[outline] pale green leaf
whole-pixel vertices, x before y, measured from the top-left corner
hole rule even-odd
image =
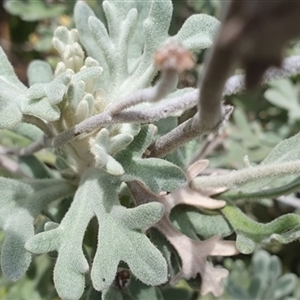
[[[93,206],[100,226],[98,236],[99,246],[95,255],[94,262],[92,268],[91,275],[94,287],[98,290],[102,290],[108,288],[115,277],[119,262],[124,261],[129,267],[132,273],[141,281],[149,285],[157,285],[167,281],[167,265],[162,255],[141,231],[151,226],[161,218],[163,213],[163,207],[158,203],[150,203],[131,209],[127,209],[119,205],[117,199],[117,194],[113,187],[113,179],[106,175],[93,171],[92,178],[95,178],[86,182],[89,190],[97,191],[97,199],[93,200]],[[117,236],[113,243],[111,241],[111,236]]]
[[[10,0],[6,0],[4,4],[6,9],[10,14],[19,16],[22,20],[27,21],[35,21],[50,18],[56,17],[62,14],[66,9],[66,5],[61,3],[56,3],[52,5],[47,5],[45,1],[39,0],[18,1]]]
[[[26,86],[22,83],[21,82],[16,75],[12,66],[8,60],[6,55],[1,46],[0,49],[0,66],[1,64],[0,73],[0,80],[2,80],[14,86],[17,90],[25,92],[27,90]]]
[[[178,32],[172,39],[174,39],[180,43],[185,47],[190,50],[194,52],[207,48],[211,46],[220,26],[220,22],[215,18],[208,15],[202,14],[195,14],[188,18]]]
[[[151,190],[156,193],[163,191],[170,191],[182,187],[186,182],[185,174],[180,168],[169,162],[162,159],[152,158],[145,159],[141,158],[143,154],[152,141],[152,140],[156,131],[155,125],[143,126],[140,132],[126,149],[118,153],[115,157],[118,162],[120,162],[125,171],[124,175],[122,177],[123,182],[137,180],[143,183]]]
[[[167,267],[165,261],[160,253],[151,243],[145,234],[141,232],[154,224],[163,216],[163,206],[158,203],[152,203],[131,209],[127,209],[118,203],[118,189],[121,183],[117,178],[97,169],[90,168],[83,176],[71,206],[61,223],[57,228],[38,234],[30,239],[26,244],[26,249],[34,253],[44,253],[55,250],[59,251],[54,271],[54,282],[59,295],[64,299],[79,299],[84,289],[84,275],[89,269],[87,262],[82,250],[82,244],[86,228],[92,217],[96,215],[99,223],[98,246],[94,259],[91,274],[94,287],[98,290],[107,290],[114,280],[119,262],[122,261],[126,262],[133,274],[147,284],[155,285],[165,282],[167,278]],[[112,243],[111,236],[119,237]]]
[[[300,106],[298,98],[296,91],[293,86],[291,80],[287,79],[282,79],[274,81],[270,84],[271,86],[265,93],[264,95],[267,100],[274,105],[288,111],[289,121],[293,122],[299,120],[300,110]]]
[[[6,233],[1,255],[1,264],[3,272],[12,280],[16,280],[23,276],[29,265],[31,260],[31,255],[25,250],[24,245],[34,234],[34,219],[47,203],[54,201],[74,192],[74,188],[63,181],[59,180],[37,180],[30,183],[21,182],[16,180],[0,178],[0,189],[1,193],[0,202],[0,226]]]
[[[39,60],[33,60],[29,65],[27,71],[27,75],[29,82],[30,86],[36,83],[48,83],[52,81],[53,79],[53,72],[50,65],[47,62]]]
[[[21,106],[21,111],[25,114],[32,115],[47,121],[55,121],[59,119],[60,115],[60,111],[57,106],[50,103],[47,97],[42,97],[44,98],[36,99],[30,99],[28,98],[24,99],[24,101]]]
[[[298,279],[296,275],[291,273],[287,274],[286,274],[280,277],[276,282],[275,288],[273,292],[274,294],[274,299],[281,299],[284,297],[289,295],[295,288],[297,284]]]
[[[225,218],[220,214],[206,214],[202,213],[198,210],[189,208],[175,207],[172,211],[170,217],[173,224],[182,232],[186,235],[193,239],[198,239],[198,234],[201,239],[208,239],[215,235],[220,234],[223,238],[233,233],[233,229]]]

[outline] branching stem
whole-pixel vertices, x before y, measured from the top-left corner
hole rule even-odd
[[[146,110],[136,109],[132,109],[119,112],[112,116],[107,111],[91,117],[78,124],[72,128],[59,134],[54,138],[45,137],[41,140],[23,149],[6,149],[0,153],[20,155],[19,156],[31,154],[45,147],[60,147],[82,133],[91,131],[98,127],[111,124],[140,122],[143,123],[156,121],[189,109],[197,105],[199,89],[187,93],[182,96],[164,101]],[[196,126],[198,115],[194,119],[190,119],[162,137],[151,147],[152,152],[150,156],[155,157],[162,157],[192,139],[203,133],[203,128]],[[282,69],[278,68],[272,68],[267,71],[263,78],[262,84],[266,84],[275,79],[284,78],[295,75],[300,73],[300,54],[286,58],[283,62]],[[244,75],[234,75],[227,80],[223,92],[223,96],[235,94],[245,89],[245,80]],[[45,132],[47,131],[50,137],[50,129],[39,123],[37,126]],[[27,123],[33,123],[33,121],[24,119]],[[229,112],[227,107],[227,109],[227,115]]]
[[[158,82],[155,86],[140,90],[132,94],[131,94],[124,98],[119,100],[110,107],[107,110],[110,115],[115,115],[128,108],[144,102],[156,102],[161,100],[165,97],[172,91],[175,89],[178,81],[178,73],[174,70],[166,70],[162,72],[160,80]]]

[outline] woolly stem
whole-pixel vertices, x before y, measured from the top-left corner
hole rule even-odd
[[[162,72],[161,77],[157,84],[153,87],[148,88],[140,90],[118,101],[108,108],[107,112],[111,115],[114,115],[128,108],[136,105],[143,102],[156,102],[162,99],[168,95],[171,91],[175,89],[178,81],[178,76],[176,71],[172,70],[167,70]]]
[[[9,148],[1,147],[0,152],[0,154],[8,155],[8,154],[12,155],[23,156],[27,156],[40,150],[46,147],[45,143],[45,139],[44,138],[40,140],[33,143],[28,146],[20,148]]]
[[[293,175],[300,174],[300,160],[296,160],[296,161],[280,163],[276,163],[268,165],[261,165],[254,167],[238,170],[232,171],[224,175],[210,176],[204,176],[195,178],[190,184],[191,188],[196,189],[204,189],[210,187],[222,187],[233,188],[240,185],[259,180],[267,178],[276,177],[286,175]]]
[[[195,116],[189,119],[165,135],[156,140],[149,148],[151,157],[163,157],[177,148],[181,146],[187,142],[202,134],[207,133],[207,128],[198,126],[198,113]],[[223,110],[221,122],[228,119],[233,110],[232,106],[223,106],[222,110]]]

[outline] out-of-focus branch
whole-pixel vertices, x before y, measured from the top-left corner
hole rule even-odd
[[[151,147],[151,156],[162,157],[194,137],[201,134],[216,131],[228,116],[229,108],[222,107],[223,96],[242,90],[245,86],[244,81],[248,87],[252,87],[259,83],[264,73],[270,66],[281,66],[283,48],[288,40],[300,34],[299,22],[300,8],[300,2],[288,2],[283,0],[266,2],[232,0],[228,5],[222,27],[211,51],[206,55],[204,72],[200,76],[200,86],[198,106],[198,111],[195,116],[156,141]],[[264,76],[264,83],[272,78],[295,75],[299,69],[299,65],[293,65],[293,58],[289,58],[284,62],[282,71],[274,68]],[[238,63],[242,63],[246,71],[245,79],[241,76],[236,76],[225,82]],[[298,62],[298,57],[294,60]]]
[[[220,124],[222,120],[222,108],[221,104],[222,100],[223,88],[228,77],[233,70],[236,64],[241,63],[245,67],[246,73],[246,87],[253,87],[259,83],[265,71],[272,66],[280,66],[282,61],[282,51],[287,41],[299,35],[300,33],[299,23],[300,5],[300,1],[288,1],[282,0],[265,2],[232,0],[229,4],[219,35],[211,51],[206,58],[206,66],[200,82],[200,92],[198,106],[198,114],[196,120],[197,124],[203,132],[215,130]]]
[[[294,76],[300,73],[300,55],[296,55],[294,56],[288,57],[283,60],[281,68],[275,67],[268,69],[262,77],[261,84],[266,84],[274,80],[282,78],[286,78]],[[246,87],[245,79],[245,75],[234,75],[229,78],[226,83],[224,89],[223,96],[235,94],[243,91]]]

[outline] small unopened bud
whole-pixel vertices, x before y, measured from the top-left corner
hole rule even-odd
[[[189,69],[193,68],[195,63],[194,59],[190,51],[185,48],[180,44],[174,41],[172,41],[164,46],[160,49],[155,52],[154,59],[156,65],[159,69],[164,70],[173,70],[179,73]]]

